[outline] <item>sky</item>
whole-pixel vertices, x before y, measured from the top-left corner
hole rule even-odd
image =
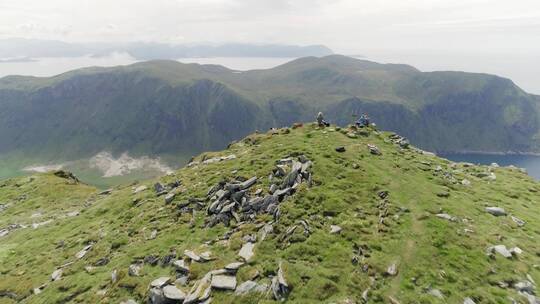
[[[17,37],[60,40],[73,42],[122,41],[152,41],[176,43],[210,43],[233,42],[301,44],[324,44],[340,53],[355,53],[367,49],[415,49],[419,48],[435,50],[478,51],[488,49],[492,51],[540,50],[540,1],[534,0],[329,0],[132,0],[0,0],[0,38]]]
[[[540,65],[540,0],[268,0],[0,0],[0,38],[21,38],[55,40],[70,42],[125,42],[136,41],[178,44],[199,44],[237,42],[243,43],[308,45],[320,43],[331,48],[334,52],[347,55],[364,55],[369,59],[381,62],[408,63],[424,71],[439,70],[455,70],[492,73],[510,78],[529,92],[540,94],[540,81],[537,76]],[[14,66],[14,73],[25,74],[32,73]]]

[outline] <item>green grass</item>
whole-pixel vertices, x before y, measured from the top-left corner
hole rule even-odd
[[[254,260],[239,271],[237,277],[240,283],[259,271],[264,282],[276,272],[279,261],[283,261],[286,277],[292,288],[288,303],[345,303],[348,299],[359,303],[362,292],[370,286],[369,303],[388,303],[389,295],[404,303],[461,303],[467,295],[479,303],[507,303],[509,297],[526,302],[512,288],[500,289],[496,283],[505,280],[524,280],[527,273],[540,283],[540,224],[539,220],[540,184],[517,170],[502,168],[493,169],[498,178],[493,182],[474,177],[474,173],[489,170],[485,167],[457,165],[453,170],[449,161],[409,150],[401,150],[388,140],[388,133],[370,132],[368,137],[349,138],[340,132],[304,126],[287,134],[274,135],[264,134],[252,135],[221,152],[207,153],[207,156],[236,154],[235,160],[181,169],[173,175],[161,178],[162,183],[181,179],[183,192],[176,198],[177,202],[193,197],[204,197],[208,188],[222,179],[257,176],[262,177],[253,189],[267,189],[270,183],[267,177],[277,160],[293,153],[304,154],[313,161],[314,187],[302,185],[296,194],[281,205],[281,219],[267,239],[256,244]],[[212,228],[203,228],[205,211],[197,211],[193,226],[190,215],[177,215],[175,204],[167,205],[150,190],[134,195],[131,186],[117,186],[110,196],[99,196],[96,189],[85,185],[71,185],[49,173],[0,182],[0,201],[11,205],[0,214],[0,228],[12,222],[26,224],[44,219],[55,219],[52,223],[36,229],[19,229],[0,239],[0,290],[17,293],[17,300],[0,297],[0,303],[66,303],[115,303],[132,297],[143,304],[149,282],[161,275],[173,275],[173,268],[144,265],[141,277],[127,277],[127,269],[134,259],[151,254],[166,255],[172,247],[180,254],[185,250],[211,250],[218,260],[202,264],[192,264],[191,279],[201,278],[206,272],[236,260],[242,236],[256,232],[255,226],[270,218],[262,215],[252,223],[242,225],[229,241],[205,246],[205,242],[223,234],[229,229],[220,225]],[[226,292],[213,292],[214,303],[274,303],[272,299],[263,295],[236,297]],[[525,251],[519,257],[507,260],[497,255],[493,260],[485,255],[486,247],[498,244],[519,247]],[[49,283],[49,276],[58,266],[74,260],[74,255],[89,242],[95,242],[94,248],[84,258],[65,268],[63,280]],[[485,204],[499,206],[528,223],[518,228],[509,217],[494,217],[484,212]],[[290,238],[290,244],[281,241],[282,233],[302,219],[309,221],[313,233],[306,237],[299,228]],[[459,180],[466,178],[472,182],[469,187],[449,181],[433,169],[439,165]],[[376,193],[381,190],[389,191],[384,225],[379,224],[379,214],[384,209]],[[106,256],[111,262],[88,273],[83,268]],[[441,210],[459,218],[459,222],[450,222],[434,216]],[[398,263],[398,275],[390,278],[383,274],[391,263]],[[439,289],[446,296],[444,301],[425,293],[428,287]],[[366,143],[376,144],[381,150],[382,156],[370,155]],[[359,246],[364,257],[357,265],[350,262]],[[32,295],[31,290],[47,281],[48,285],[41,295]],[[72,210],[81,210],[80,216],[67,218],[60,216]],[[329,234],[331,224],[343,227],[341,234]],[[119,271],[119,281],[112,285],[110,278],[114,268]],[[156,240],[146,240],[153,229],[159,230]],[[447,199],[436,196],[442,190],[451,193]],[[338,146],[346,146],[346,152],[340,154],[333,149]],[[133,198],[141,198],[141,205],[132,204]],[[37,212],[43,213],[39,219],[30,217]],[[155,180],[141,182],[151,187]]]

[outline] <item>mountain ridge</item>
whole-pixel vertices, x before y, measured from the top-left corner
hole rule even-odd
[[[229,142],[255,131],[288,125],[297,121],[311,121],[318,111],[327,112],[327,118],[342,125],[350,123],[361,113],[367,112],[381,128],[402,133],[421,148],[436,152],[446,152],[471,150],[495,152],[540,152],[540,108],[537,96],[527,94],[508,79],[492,75],[457,72],[421,72],[407,65],[380,64],[339,55],[302,58],[271,69],[241,72],[214,65],[184,64],[178,62],[159,60],[112,68],[90,68],[69,72],[51,78],[19,77],[0,78],[0,152],[4,155],[42,156],[42,161],[67,160],[90,157],[103,150],[118,154],[125,152],[135,155],[183,155],[184,160],[202,151],[222,149]]]

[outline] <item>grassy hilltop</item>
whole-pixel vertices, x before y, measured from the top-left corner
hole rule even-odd
[[[534,299],[535,286],[540,280],[540,185],[518,169],[456,164],[409,146],[393,133],[335,128],[319,129],[310,125],[251,135],[220,152],[201,154],[189,166],[163,178],[118,187],[102,193],[62,171],[0,181],[0,303],[117,303],[130,300],[144,304],[150,295],[160,294],[162,286],[150,291],[150,284],[159,277],[169,277],[175,291],[204,299],[206,290],[214,303],[276,303],[275,294],[289,303],[461,303],[507,303],[512,299],[521,304]],[[227,182],[225,189],[233,189],[229,203],[236,195],[268,197],[270,185],[274,194],[288,191],[270,211],[250,215],[245,209],[250,203],[242,200],[227,213],[230,225],[212,222],[221,216],[208,211],[223,192],[208,191],[221,181]],[[247,261],[236,270],[211,272],[236,261],[243,262],[239,250]],[[486,207],[502,207],[507,215],[496,216],[486,212]],[[242,295],[235,294],[251,280],[256,287]],[[167,189],[159,197],[153,187],[157,181]],[[258,179],[253,186],[246,185],[254,175]],[[228,289],[235,277],[236,293]],[[301,173],[288,180],[295,168]],[[283,186],[294,181],[294,190]],[[253,256],[249,257],[250,250],[246,244],[253,245]],[[225,275],[227,282],[216,282]]]

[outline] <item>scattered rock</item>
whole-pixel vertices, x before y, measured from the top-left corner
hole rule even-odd
[[[469,180],[465,179],[464,178],[461,182],[462,185],[466,186],[470,186],[471,184],[471,182]]]
[[[149,303],[152,304],[165,304],[166,302],[166,300],[162,290],[159,288],[154,288],[156,287],[152,288],[151,288],[149,292]]]
[[[205,262],[210,261],[215,259],[212,255],[210,251],[205,251],[207,252],[204,252],[200,254],[199,255],[199,256],[203,262],[204,260]]]
[[[48,285],[44,284],[40,286],[33,289],[33,293],[36,295],[40,294],[46,287]]]
[[[171,192],[166,195],[164,199],[166,204],[167,204],[171,203],[174,199],[176,195],[176,193],[175,192]]]
[[[440,290],[436,289],[429,289],[427,293],[431,295],[440,299],[444,299],[444,296]]]
[[[119,303],[121,304],[138,304],[135,300],[131,299],[126,300]]]
[[[170,277],[161,277],[152,281],[150,284],[151,287],[155,287],[160,288],[170,283]]]
[[[342,153],[346,151],[345,147],[341,146],[340,147],[336,147],[335,150],[337,152],[338,152]]]
[[[138,187],[133,190],[133,193],[136,194],[144,191],[148,189],[148,187],[144,185],[142,185]]]
[[[377,146],[376,146],[372,144],[367,144],[368,149],[372,155],[380,155],[382,154]]]
[[[510,258],[512,257],[512,253],[507,249],[505,245],[497,245],[495,246],[489,247],[487,251],[488,251],[489,254],[493,254],[494,252],[498,253],[504,257],[506,258]]]
[[[436,214],[437,217],[451,221],[455,222],[456,220],[457,222],[457,218],[448,214],[444,213],[443,213]]]
[[[523,250],[516,246],[517,247],[514,247],[510,249],[509,250],[511,254],[515,255],[519,255],[523,253]]]
[[[157,236],[157,230],[152,230],[152,231],[149,237],[147,238],[150,240],[152,240],[156,238]]]
[[[192,251],[188,250],[185,250],[183,254],[191,260],[196,262],[200,262],[201,261],[201,257]]]
[[[520,227],[524,226],[526,223],[526,222],[514,216],[511,216],[512,221],[513,221]]]
[[[396,263],[391,264],[388,268],[387,267],[386,274],[389,276],[396,276],[398,272],[397,266]]]
[[[470,297],[466,297],[463,302],[463,304],[476,304]]]
[[[250,242],[248,242],[243,245],[238,254],[241,257],[247,262],[253,257],[254,253],[253,251],[255,244]]]
[[[485,209],[488,213],[493,215],[496,216],[505,216],[507,215],[506,211],[502,208],[498,207],[486,207]]]
[[[218,289],[229,290],[235,290],[237,282],[235,276],[225,275],[213,275],[211,280],[211,284],[212,288]]]
[[[54,271],[51,275],[51,280],[53,281],[57,281],[61,279],[63,272],[63,270],[62,269],[58,269]]]
[[[131,276],[140,276],[140,271],[142,267],[142,265],[140,264],[131,264],[128,269],[128,275]]]
[[[335,225],[331,225],[330,228],[330,233],[333,234],[337,234],[341,232],[342,228],[339,226]]]
[[[184,292],[179,289],[175,286],[171,285],[166,285],[168,286],[163,287],[162,291],[165,298],[172,301],[179,302],[184,300],[186,296]]]
[[[513,286],[516,290],[520,292],[524,292],[530,294],[534,294],[535,290],[534,292],[535,287],[534,286],[531,282],[527,281],[520,281],[522,282],[515,283]]]
[[[204,277],[195,283],[189,293],[185,298],[183,304],[188,304],[202,302],[206,300],[210,297],[211,289],[211,279],[212,275],[207,273]]]
[[[225,269],[232,272],[236,272],[240,267],[244,265],[244,263],[242,262],[232,262],[234,263],[227,264],[225,267]]]
[[[285,279],[283,272],[282,265],[280,261],[277,277],[276,275],[272,280],[271,288],[275,300],[281,301],[285,301],[287,296],[289,292],[290,291],[289,286]]]
[[[266,284],[259,284],[254,281],[248,280],[250,281],[243,282],[242,284],[238,285],[235,291],[236,296],[237,295],[243,295],[249,293],[255,292],[259,293],[263,293],[267,291],[268,287]]]
[[[115,284],[117,282],[118,278],[118,272],[115,268],[111,273],[111,280],[112,284]]]
[[[105,190],[104,190],[98,193],[98,195],[108,195],[112,193],[112,189],[107,189]]]
[[[78,252],[75,256],[77,259],[81,259],[91,250],[92,246],[93,245],[89,245],[85,246],[82,250]]]
[[[187,266],[184,260],[177,260],[173,262],[173,266],[179,271],[183,273],[189,273],[190,269],[188,265]]]

